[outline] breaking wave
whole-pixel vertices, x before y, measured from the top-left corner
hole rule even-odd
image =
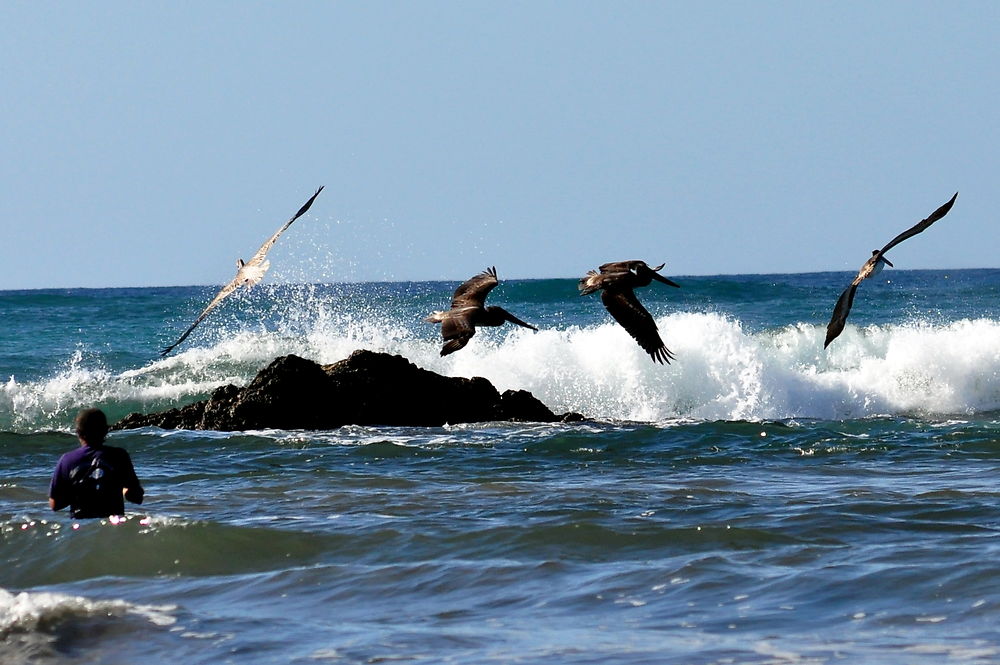
[[[536,333],[514,328],[482,329],[463,351],[441,358],[436,326],[415,326],[370,312],[341,312],[316,306],[311,314],[267,328],[236,330],[133,369],[116,372],[76,350],[53,376],[24,383],[13,377],[0,386],[0,428],[18,431],[66,430],[71,411],[84,403],[102,404],[112,416],[168,408],[204,398],[215,388],[226,383],[243,384],[275,357],[292,353],[323,363],[337,362],[360,348],[399,354],[427,369],[450,376],[484,376],[500,389],[528,389],[555,411],[576,411],[600,420],[668,421],[672,419],[749,420],[802,418],[841,419],[889,415],[972,415],[1000,409],[1000,322],[986,318],[859,327],[851,326],[824,352],[822,326],[803,323],[754,332],[726,314],[678,312],[657,318],[661,334],[678,359],[667,367],[653,363],[620,327],[610,322],[543,329]]]
[[[83,597],[53,592],[27,592],[13,593],[0,587],[0,640],[15,632],[27,633],[44,630],[56,623],[82,618],[132,615],[140,617],[156,625],[164,626],[173,624],[175,620],[170,611],[175,608],[134,605],[123,600],[94,600]]]

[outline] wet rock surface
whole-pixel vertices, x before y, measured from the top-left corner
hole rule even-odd
[[[330,429],[346,425],[427,426],[490,421],[565,422],[583,420],[583,416],[573,413],[557,415],[528,391],[508,390],[502,394],[485,378],[447,377],[418,367],[402,356],[358,349],[343,361],[324,366],[294,355],[278,357],[243,388],[227,385],[216,389],[207,400],[153,414],[130,414],[114,425],[112,429],[129,429],[152,426],[168,429],[235,431],[258,429]]]

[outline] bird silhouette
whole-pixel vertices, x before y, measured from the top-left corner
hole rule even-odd
[[[434,323],[440,323],[442,336],[445,342],[440,352],[441,357],[464,348],[474,335],[477,327],[496,327],[508,322],[537,331],[537,328],[517,318],[499,306],[484,307],[485,299],[491,290],[499,284],[495,267],[490,267],[481,273],[467,280],[455,290],[450,310],[432,312],[424,321]]]
[[[824,349],[844,330],[848,316],[850,312],[858,286],[865,280],[880,273],[886,265],[894,267],[884,256],[887,251],[903,241],[922,232],[949,212],[957,197],[958,191],[954,196],[925,219],[895,237],[881,249],[872,251],[872,256],[865,262],[852,282],[840,296],[833,311],[831,319],[827,327]]]
[[[607,310],[613,317],[651,357],[654,362],[667,363],[677,358],[665,346],[659,334],[655,320],[635,296],[634,289],[647,286],[654,280],[679,289],[680,285],[659,274],[664,264],[652,268],[640,260],[607,263],[600,266],[598,271],[591,270],[579,283],[580,295],[587,295],[601,289],[601,300]]]

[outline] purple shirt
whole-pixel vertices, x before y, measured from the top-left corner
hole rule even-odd
[[[48,494],[54,501],[54,509],[58,510],[68,505],[73,518],[104,517],[124,514],[124,504],[123,489],[127,489],[129,501],[138,504],[142,502],[144,491],[136,475],[129,455],[124,449],[105,445],[95,446],[84,445],[62,455],[53,473]]]

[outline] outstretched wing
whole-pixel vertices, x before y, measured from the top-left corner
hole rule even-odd
[[[858,287],[859,281],[854,281],[841,295],[836,304],[830,321],[827,327],[827,332],[824,344],[824,349],[837,337],[841,334],[845,327],[847,319],[851,309],[856,291]]]
[[[222,288],[191,325],[180,337],[177,341],[162,350],[160,355],[165,356],[176,347],[184,341],[195,328],[208,314],[212,310],[229,295],[236,290],[242,281],[239,271],[236,277]]]
[[[242,284],[253,285],[260,281],[268,267],[268,263],[265,259],[266,254],[283,232],[299,217],[308,211],[314,201],[324,187],[322,185],[299,210],[274,234],[266,241],[249,261],[241,264],[236,276],[221,289],[190,326],[176,342],[161,351],[161,356],[165,356],[185,340],[194,329],[213,309]]]
[[[451,308],[464,307],[482,307],[487,295],[498,283],[495,267],[491,267],[471,278],[459,286],[454,293]]]
[[[947,202],[941,206],[929,216],[909,229],[901,233],[894,238],[879,251],[879,255],[883,254],[893,247],[905,240],[924,231],[932,224],[943,217],[950,211],[957,197],[958,193],[957,191],[954,196]]]
[[[585,277],[579,280],[578,287],[582,295],[588,295],[602,288],[613,288],[634,277],[635,276],[629,271],[630,261],[607,263],[599,266],[599,271],[590,270]]]
[[[454,352],[464,347],[469,341],[475,333],[475,328],[471,323],[467,316],[459,315],[447,316],[443,319],[441,333],[445,342],[439,355],[444,356]]]
[[[261,246],[253,256],[247,261],[247,265],[253,266],[262,263],[267,253],[275,243],[280,236],[295,220],[308,211],[315,199],[324,188],[324,186],[320,186],[319,188],[301,208]]]
[[[673,355],[665,346],[660,336],[654,319],[638,300],[631,289],[602,290],[601,299],[606,308],[615,319],[655,361],[669,364],[670,359],[674,359]]]

